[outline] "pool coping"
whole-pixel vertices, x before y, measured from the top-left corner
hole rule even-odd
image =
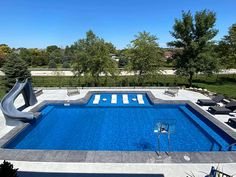
[[[236,151],[230,151],[222,152],[224,151],[214,152],[160,152],[162,153],[151,151],[93,151],[71,150],[30,150],[8,149],[3,148],[10,140],[16,136],[25,128],[30,124],[25,122],[25,124],[18,126],[14,128],[8,133],[0,139],[0,159],[5,160],[25,161],[50,162],[64,162],[97,163],[232,163],[236,162]],[[229,136],[236,141],[236,133],[228,127],[208,113],[192,102],[187,100],[162,100],[157,98],[153,95],[151,91],[88,91],[86,95],[82,98],[77,100],[58,100],[54,101],[50,100],[46,100],[42,102],[30,110],[35,113],[39,111],[43,107],[48,104],[61,104],[65,103],[74,104],[85,104],[89,101],[90,97],[94,94],[105,93],[143,93],[147,94],[150,101],[154,104],[187,104],[210,121],[216,126],[225,132]]]

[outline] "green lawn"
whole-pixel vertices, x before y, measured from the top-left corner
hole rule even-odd
[[[0,88],[0,101],[3,96],[4,96],[5,92],[3,88]]]
[[[202,88],[205,88],[213,92],[223,94],[228,97],[231,97],[236,99],[236,84],[234,83],[227,83],[219,85],[215,84],[216,85],[201,83],[197,83],[196,85]]]

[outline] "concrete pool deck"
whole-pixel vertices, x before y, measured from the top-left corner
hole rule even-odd
[[[154,173],[163,174],[166,176],[182,176],[192,172],[197,176],[200,171],[205,171],[202,169],[206,169],[205,172],[209,172],[212,165],[217,166],[218,160],[216,160],[220,158],[224,159],[225,157],[221,155],[215,155],[215,161],[211,163],[204,163],[204,158],[200,165],[196,160],[200,158],[196,156],[195,157],[190,154],[182,154],[182,156],[191,157],[191,160],[185,164],[181,164],[181,161],[173,161],[173,159],[169,159],[169,156],[161,155],[166,157],[161,159],[161,163],[153,163],[153,160],[158,162],[158,159],[149,158],[145,160],[145,156],[141,157],[144,157],[145,163],[136,163],[129,157],[130,163],[128,164],[122,159],[129,156],[123,152],[123,157],[118,163],[114,164],[107,161],[104,165],[103,161],[107,158],[100,156],[96,157],[100,159],[94,163],[90,163],[80,162],[74,163],[52,162],[45,158],[45,162],[37,162],[37,159],[35,159],[36,162],[17,161],[13,163],[19,166],[15,166],[23,171],[46,171],[51,169],[55,170],[51,172],[66,172],[79,172],[92,173],[90,172],[99,173]],[[81,89],[79,95],[67,96],[67,89],[53,89],[43,90],[44,93],[38,97],[38,104],[32,107],[27,108],[26,110],[29,110],[46,100],[75,100],[83,98],[89,91],[130,91],[151,91],[154,96],[159,99],[166,100],[186,100],[190,101],[194,103],[199,99],[203,99],[207,97],[199,93],[186,90],[180,90],[176,97],[172,97],[164,94],[165,89],[148,88],[146,89],[114,89]],[[236,168],[236,158],[235,154],[231,154],[234,156],[220,164],[226,173],[233,174]],[[5,126],[4,121],[2,114],[0,114],[0,125],[1,129],[0,136],[2,137],[14,127]],[[215,117],[220,120],[223,124],[233,131],[236,131],[225,123],[230,116],[221,116]],[[15,102],[16,106],[22,106],[22,98],[20,97]],[[207,107],[198,107],[206,111]],[[14,156],[8,159],[14,161]],[[50,168],[46,167],[50,161]],[[66,154],[73,157],[74,155]],[[62,156],[60,153],[57,155]],[[88,157],[86,153],[86,159]],[[207,155],[205,158],[208,159]],[[55,166],[55,169],[52,167]]]

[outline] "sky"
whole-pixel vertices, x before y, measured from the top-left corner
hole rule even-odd
[[[219,40],[228,33],[228,28],[234,23],[236,23],[236,0],[0,0],[0,42],[16,48],[20,47],[35,48],[44,48],[50,45],[57,45],[61,47],[72,44],[79,39],[84,38],[87,30],[92,30],[100,37],[104,38],[107,42],[111,42],[119,49],[125,48],[134,38],[135,34],[144,30],[158,37],[158,42],[161,47],[166,47],[166,43],[173,40],[170,34],[175,18],[181,18],[181,12],[190,10],[193,13],[200,10],[207,9],[216,12],[217,16],[216,28],[220,31],[214,40]]]

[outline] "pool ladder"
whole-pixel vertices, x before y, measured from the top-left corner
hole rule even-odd
[[[160,149],[160,138],[161,134],[167,134],[168,136],[168,152],[170,152],[170,136],[171,132],[170,131],[169,124],[165,123],[166,124],[160,123],[159,123],[154,131],[154,133],[157,133],[157,141],[159,154],[161,150]]]

